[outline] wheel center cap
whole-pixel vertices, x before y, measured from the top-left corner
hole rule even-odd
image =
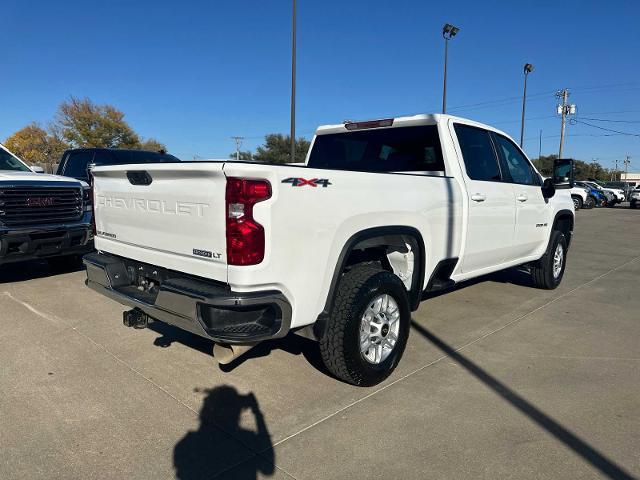
[[[384,324],[381,330],[381,335],[384,337],[386,337],[389,332],[389,326],[388,324]]]

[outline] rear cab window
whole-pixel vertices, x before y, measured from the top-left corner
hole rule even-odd
[[[61,170],[58,174],[75,178],[87,178],[88,176],[87,169],[89,164],[91,164],[93,159],[93,151],[89,150],[85,151],[73,151],[68,153]]]
[[[178,162],[181,161],[176,157],[169,154],[156,152],[108,149],[102,150],[84,150],[72,151],[68,153],[61,168],[59,169],[58,174],[77,178],[82,178],[86,179],[88,177],[87,170],[90,163],[99,166],[131,164]]]
[[[307,167],[314,168],[371,172],[408,172],[429,175],[444,175],[444,163],[437,125],[416,126],[372,129],[331,134],[321,134],[316,136],[309,158]]]

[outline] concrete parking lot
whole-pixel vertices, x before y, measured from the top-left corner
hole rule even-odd
[[[122,307],[85,288],[81,271],[52,275],[45,262],[0,267],[0,479],[74,478],[181,479],[236,478],[416,478],[634,478],[640,474],[640,211],[620,207],[577,212],[575,235],[563,284],[554,292],[529,288],[528,276],[516,270],[496,274],[425,300],[413,317],[413,327],[404,360],[387,382],[370,389],[352,387],[331,379],[323,369],[315,343],[295,336],[260,346],[236,364],[223,370],[211,359],[211,343],[160,323],[140,331],[121,326]]]

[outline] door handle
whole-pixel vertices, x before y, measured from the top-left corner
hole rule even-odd
[[[521,193],[515,198],[520,202],[526,202],[528,199],[528,197],[526,193]]]
[[[471,195],[471,200],[472,200],[476,202],[482,202],[486,200],[486,194],[476,193]]]

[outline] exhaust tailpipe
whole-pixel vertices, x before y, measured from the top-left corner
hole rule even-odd
[[[257,345],[259,342],[243,345],[234,345],[214,343],[213,350],[213,354],[214,358],[219,364],[226,365],[247,352]]]

